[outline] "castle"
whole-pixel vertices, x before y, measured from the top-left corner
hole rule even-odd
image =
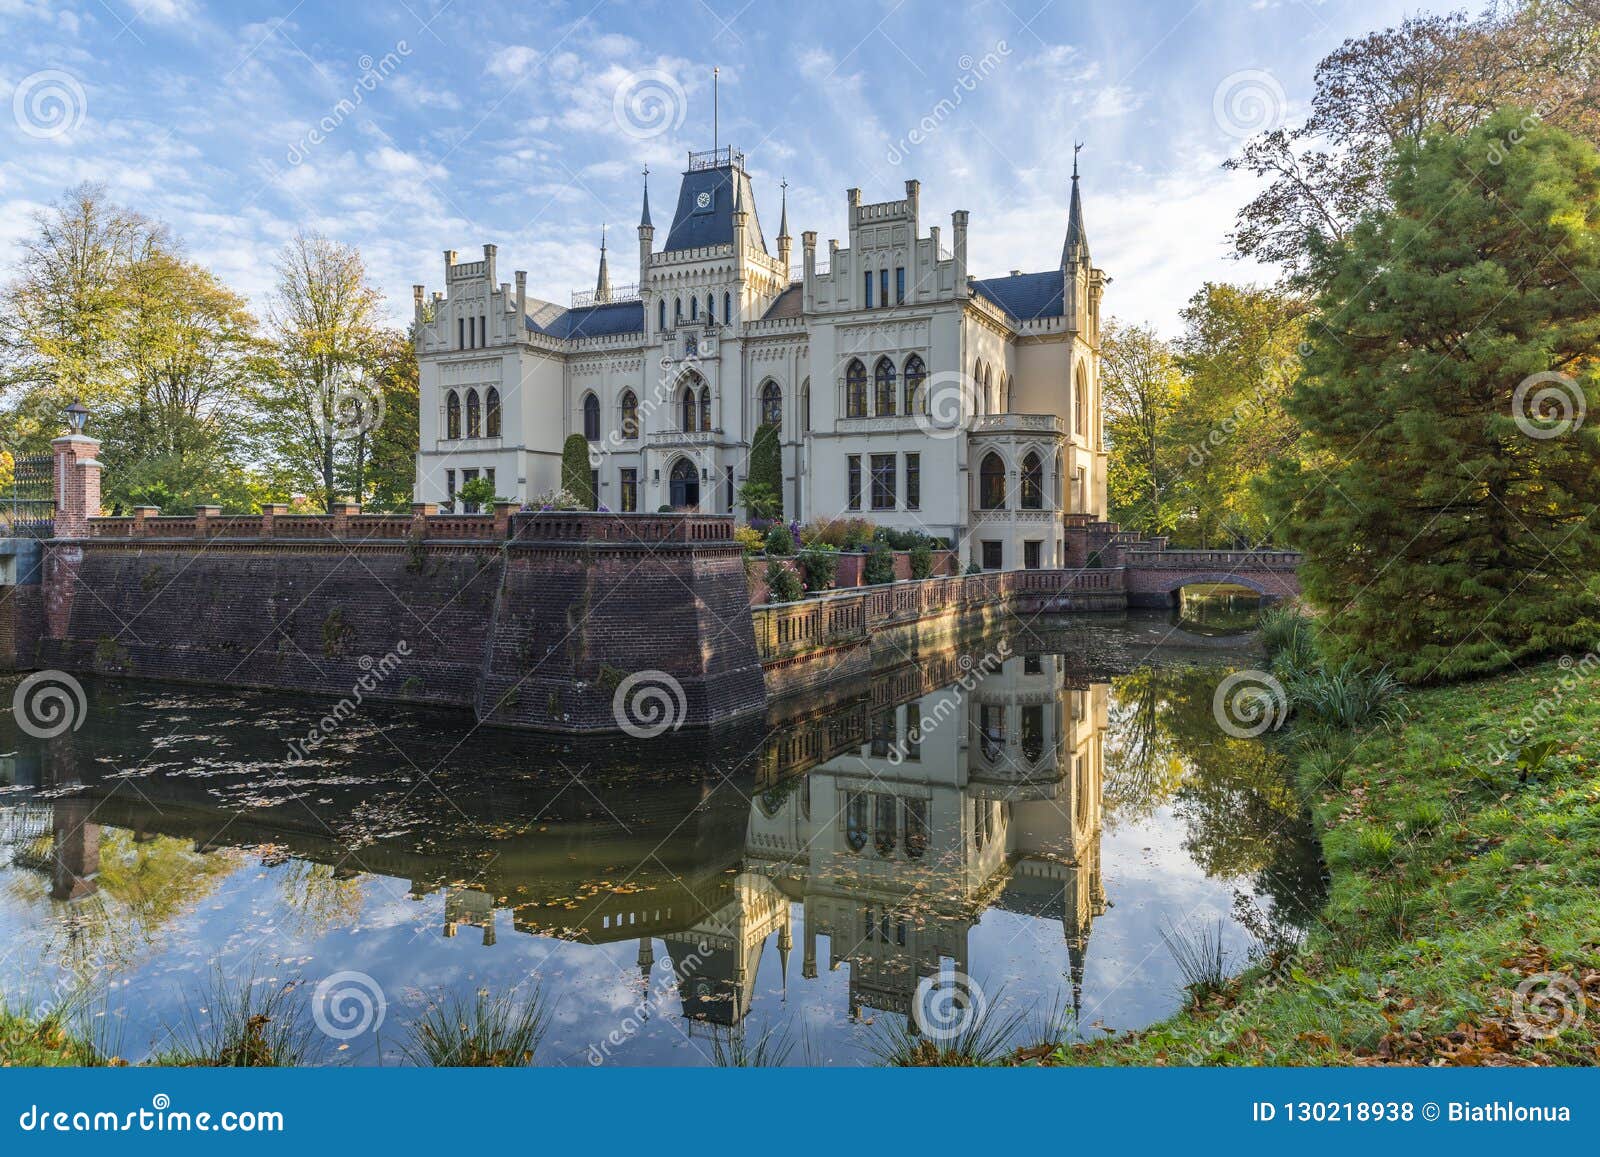
[[[528,297],[526,272],[498,282],[496,245],[485,244],[482,260],[464,262],[446,250],[444,292],[413,286],[421,398],[415,500],[460,509],[458,494],[472,479],[488,479],[496,496],[525,502],[560,486],[563,441],[575,431],[587,437],[596,501],[612,512],[654,512],[664,507],[740,515],[753,435],[763,422],[778,427],[782,461],[782,515],[787,519],[853,517],[945,538],[970,562],[989,570],[1062,566],[1064,512],[1106,517],[1106,457],[1102,440],[1099,335],[1104,273],[1091,262],[1075,165],[1060,263],[1045,271],[979,279],[968,274],[968,211],[952,213],[948,250],[939,227],[921,228],[919,182],[907,180],[903,199],[864,204],[858,188],[847,192],[848,245],[832,240],[819,260],[816,232],[801,233],[801,266],[794,270],[785,189],[774,255],[767,247],[743,153],[727,147],[690,154],[664,244],[657,249],[646,170],[635,286],[612,286],[603,238],[596,288],[560,305]]]

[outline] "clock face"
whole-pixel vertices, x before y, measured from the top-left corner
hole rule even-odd
[[[696,198],[696,205],[701,210],[706,210],[710,208],[712,204],[712,194],[708,191],[701,191]]]

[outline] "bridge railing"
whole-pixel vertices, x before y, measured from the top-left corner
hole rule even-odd
[[[1186,569],[1216,571],[1230,571],[1243,569],[1290,570],[1297,568],[1304,560],[1303,553],[1293,551],[1252,551],[1166,549],[1158,551],[1133,550],[1125,552],[1125,561],[1129,567],[1153,569]]]

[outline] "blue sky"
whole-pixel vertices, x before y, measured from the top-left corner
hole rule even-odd
[[[411,283],[440,287],[441,251],[497,243],[501,270],[528,269],[531,292],[554,301],[593,284],[601,223],[611,225],[614,281],[633,281],[641,170],[648,163],[660,244],[687,149],[711,147],[711,68],[721,66],[721,141],[745,149],[770,243],[777,230],[779,177],[788,178],[791,230],[844,238],[846,188],[859,186],[866,201],[898,198],[908,177],[922,180],[924,228],[971,210],[970,269],[980,277],[1052,267],[1060,257],[1074,139],[1086,142],[1081,161],[1091,252],[1112,278],[1109,312],[1177,332],[1180,306],[1204,279],[1266,280],[1271,272],[1229,260],[1224,236],[1254,182],[1219,167],[1251,125],[1303,117],[1316,61],[1342,40],[1399,20],[1405,6],[1390,0],[1226,0],[1103,3],[1084,0],[992,0],[970,4],[882,0],[802,4],[736,0],[587,0],[528,3],[422,0],[354,4],[188,0],[0,0],[0,230],[0,265],[9,273],[32,212],[81,179],[105,181],[117,199],[172,225],[192,255],[258,302],[271,283],[274,252],[301,226],[359,245],[396,321],[409,316]]]

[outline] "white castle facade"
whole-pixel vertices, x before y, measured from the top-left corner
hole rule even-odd
[[[638,235],[638,285],[612,288],[603,243],[596,289],[564,306],[528,297],[523,270],[509,283],[497,281],[496,246],[484,245],[482,261],[461,262],[447,250],[443,293],[414,287],[421,398],[415,500],[458,508],[460,488],[475,478],[489,479],[497,496],[525,502],[560,486],[562,445],[570,433],[586,434],[597,503],[614,512],[651,512],[666,507],[739,515],[753,435],[764,421],[780,428],[784,519],[855,517],[947,538],[970,561],[991,570],[1060,565],[1063,512],[1106,516],[1106,457],[1102,442],[1099,334],[1104,274],[1090,261],[1075,171],[1059,264],[1045,271],[979,279],[968,274],[968,212],[952,213],[948,250],[939,227],[921,228],[918,181],[906,181],[904,199],[870,204],[848,191],[848,242],[818,253],[816,232],[801,233],[801,264],[794,273],[785,199],[774,255],[767,247],[742,153],[726,148],[690,155],[665,243],[657,249],[647,187]]]

